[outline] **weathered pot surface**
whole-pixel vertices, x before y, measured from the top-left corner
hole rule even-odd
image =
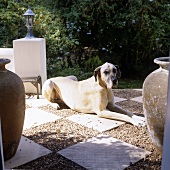
[[[161,67],[159,68],[148,75],[145,80],[143,86],[143,104],[144,114],[146,118],[148,130],[153,143],[159,153],[162,153],[162,149],[164,132],[165,115],[166,111],[167,98],[168,78],[169,73],[168,69],[169,63],[169,57],[161,57],[156,59],[153,61]]]
[[[14,73],[5,69],[5,64],[9,63],[11,61],[8,59],[0,59],[0,114],[1,118],[2,136],[3,149],[4,157],[5,160],[9,159],[14,156],[18,147],[22,133],[25,111],[25,92],[23,83],[21,79]]]

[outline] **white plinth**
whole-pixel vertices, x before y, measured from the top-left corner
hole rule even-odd
[[[13,48],[0,48],[0,58],[6,58],[11,60],[11,62],[5,66],[7,69],[13,72],[15,72],[15,68],[13,54]]]
[[[46,46],[45,39],[43,38],[35,38],[31,39],[21,38],[23,39],[14,40],[13,43],[14,57],[15,69],[15,73],[22,78],[27,77],[36,77],[41,76],[42,81],[42,85],[47,78],[46,61]],[[31,83],[24,83],[26,93],[35,93],[36,95],[37,90],[35,86]]]

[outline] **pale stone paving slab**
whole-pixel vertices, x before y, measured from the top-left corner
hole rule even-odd
[[[50,153],[51,153],[51,151],[45,148],[40,145],[39,145],[25,137],[24,138],[22,135],[21,140],[16,153],[12,158],[6,161],[5,162],[5,169],[10,169],[24,164],[34,160],[42,156],[44,156]]]
[[[25,113],[25,117],[23,130],[29,129],[29,128],[33,127],[38,126],[45,123],[54,121],[61,118],[61,117],[55,115],[51,113],[46,112],[37,108],[29,108],[27,109],[26,109]]]
[[[141,91],[142,93],[143,89],[134,89],[132,90]]]
[[[48,105],[49,103],[47,100],[43,99],[39,99],[29,98],[31,99],[26,99],[26,104],[30,106],[31,107],[38,107]]]
[[[122,170],[127,167],[145,157],[151,153],[143,149],[134,146],[116,139],[105,135],[100,135],[96,137],[95,137],[83,142],[81,142],[77,144],[62,150],[58,152],[60,154],[65,157],[82,166],[88,169],[89,170],[105,170],[103,169],[112,170]]]
[[[100,118],[96,115],[90,114],[85,114],[83,115],[73,115],[66,118],[67,119],[69,120],[85,126],[89,128],[91,128],[100,132],[106,131],[112,129],[121,125],[125,123],[125,122],[113,120],[104,118]]]
[[[136,97],[129,100],[133,101],[137,101],[135,102],[143,103],[143,97],[142,96],[138,96],[140,97]]]
[[[114,101],[115,103],[123,101],[126,101],[127,99],[114,96]]]
[[[30,98],[26,99],[26,104],[31,107],[37,108],[42,106],[46,106],[49,105],[54,108],[57,109],[59,108],[59,105],[56,103],[49,102],[49,101],[45,99],[41,96],[40,95],[40,99],[36,99],[36,98],[34,95],[33,98]]]

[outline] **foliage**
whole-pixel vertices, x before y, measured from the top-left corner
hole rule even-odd
[[[142,79],[138,80],[134,79],[120,79],[118,84],[118,88],[121,89],[142,89],[143,83],[144,80]]]
[[[0,46],[3,47],[11,47],[12,45],[12,43],[11,43],[13,39],[21,37],[20,36],[20,30],[21,32],[23,27],[20,25],[24,25],[22,19],[22,14],[24,10],[23,6],[22,8],[18,3],[12,1],[0,0]]]
[[[67,24],[69,34],[80,41],[76,48],[82,49],[87,46],[98,51],[99,58],[104,62],[109,61],[120,65],[124,75],[131,76],[134,74],[139,76],[144,75],[151,70],[150,66],[154,58],[160,56],[168,54],[169,42],[168,43],[169,33],[169,23],[170,19],[169,10],[170,5],[167,0],[162,1],[152,0],[127,0],[129,1],[121,0],[95,0],[97,1],[89,0],[77,0],[53,1],[48,2],[53,5],[53,9],[60,10],[61,17]]]
[[[57,56],[59,57],[62,54],[66,52],[70,48],[74,48],[75,44],[77,44],[77,41],[74,39],[66,35],[65,30],[65,26],[64,26],[58,13],[56,13],[54,14],[44,7],[43,6],[39,6],[33,10],[35,11],[37,18],[36,16],[35,23],[35,29],[34,31],[36,36],[38,37],[42,37],[46,38],[47,44],[47,50],[48,58],[53,58]]]
[[[62,61],[57,59],[56,60],[52,62],[52,60],[50,65],[48,62],[47,66],[48,74],[48,78],[52,77],[61,76],[66,76],[73,75],[77,77],[79,81],[80,80],[83,80],[88,78],[92,76],[93,75],[93,71],[88,71],[88,72],[81,68],[77,65],[75,63],[72,67],[68,67],[64,66]]]
[[[60,74],[66,74],[64,69],[68,68],[68,71],[80,76],[85,72],[92,72],[94,68],[106,61],[119,65],[122,71],[122,75],[125,77],[140,76],[145,76],[152,70],[153,58],[161,56],[165,56],[168,54],[169,42],[169,23],[170,19],[169,10],[170,6],[168,0],[100,0],[62,0],[64,1],[54,0],[43,1],[39,0],[0,0],[0,47],[12,47],[12,40],[24,37],[26,34],[25,22],[22,15],[27,9],[28,3],[35,14],[35,24],[33,32],[36,37],[42,37],[46,39],[48,76],[51,77]]]
[[[99,58],[99,56],[93,56],[89,58],[85,63],[85,70],[88,71],[92,71],[99,66],[102,65],[102,62]]]
[[[31,7],[31,8],[35,14],[35,20],[33,29],[33,33],[35,37],[41,37],[46,39],[46,41],[47,47],[46,45],[47,53],[47,66],[48,74],[53,75],[51,74],[55,74],[56,68],[56,63],[54,63],[58,61],[58,58],[61,58],[65,53],[69,51],[69,49],[74,49],[76,43],[77,44],[78,44],[77,40],[68,36],[67,37],[65,26],[62,21],[59,14],[56,11],[54,15],[54,13],[44,6],[39,3],[43,1],[30,0],[32,1],[24,0],[23,2],[22,0],[18,1],[10,0],[8,1],[4,0],[0,0],[0,38],[1,36],[0,43],[0,48],[4,47],[9,48],[7,47],[12,47],[13,41],[13,40],[17,39],[22,38],[26,35],[26,32],[27,28],[25,27],[25,23],[24,19],[22,15],[25,13],[28,8],[28,3]]]
[[[59,72],[58,71],[59,75],[54,75],[57,76],[68,76],[73,75],[77,77],[79,81],[82,80],[86,79],[92,76],[93,74],[93,72],[84,72],[83,69],[79,68],[77,65],[73,65],[75,66],[71,68],[65,68]]]

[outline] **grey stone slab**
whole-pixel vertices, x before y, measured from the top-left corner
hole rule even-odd
[[[6,161],[5,162],[5,169],[10,169],[24,164],[34,160],[42,156],[44,156],[50,153],[51,153],[51,151],[40,145],[32,141],[27,138],[22,136],[21,139],[21,140],[16,153],[12,158]]]
[[[38,99],[34,96],[35,97],[26,99],[26,104],[31,107],[33,108],[37,108],[41,106],[45,106],[49,105],[54,108],[57,109],[59,108],[59,105],[56,103],[49,102],[49,101],[45,99],[41,96],[40,95],[40,99]]]
[[[134,89],[132,90],[141,91],[142,93],[143,89]]]
[[[26,99],[26,104],[30,106],[31,107],[37,107],[44,106],[50,104],[48,103],[50,102],[45,99],[39,98],[41,99],[32,98],[28,98],[30,99]]]
[[[77,123],[87,127],[90,128],[91,128],[100,132],[106,131],[112,129],[121,125],[125,123],[125,122],[113,120],[104,118],[100,118],[96,115],[90,114],[86,114],[82,115],[73,115],[66,118],[67,119],[69,120]]]
[[[92,138],[88,140],[69,147],[58,152],[60,154],[65,157],[82,166],[88,169],[89,170],[105,170],[103,169],[110,170],[122,170],[127,167],[136,162],[145,157],[151,153],[145,150],[129,144],[116,139],[105,135],[99,135],[99,136]]]
[[[137,101],[135,102],[143,103],[143,97],[142,96],[138,96],[140,97],[136,97],[129,100],[133,101]]]
[[[51,113],[49,113],[37,108],[30,108],[26,109],[25,113],[25,117],[23,130],[29,129],[29,128],[33,127],[46,123],[54,121],[61,118],[61,117],[55,115]]]
[[[114,96],[114,101],[115,103],[120,102],[128,100],[127,99]]]

